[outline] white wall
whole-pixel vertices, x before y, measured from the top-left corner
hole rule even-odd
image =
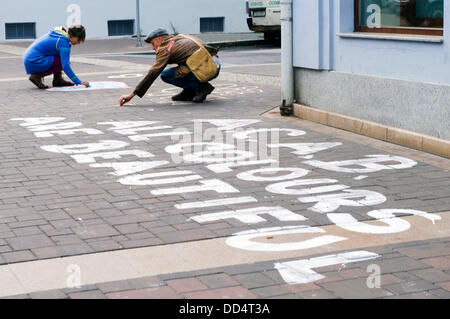
[[[350,116],[443,139],[450,140],[450,109],[447,104],[450,99],[450,78],[449,74],[450,62],[450,8],[445,1],[444,10],[444,35],[441,43],[428,42],[430,37],[413,37],[416,41],[407,40],[354,38],[354,9],[352,0],[294,0],[293,13],[294,62],[295,70],[295,97],[298,103],[311,106],[323,110]],[[432,37],[433,40],[441,40],[441,37]]]
[[[24,0],[6,1],[2,0],[0,7],[0,41],[5,41],[5,23],[36,22],[36,36],[40,37],[56,26],[67,24],[67,20],[71,13],[67,11],[69,5],[74,4],[79,5],[81,22],[87,29],[87,38],[104,38],[108,37],[107,20],[136,19],[135,0]],[[200,17],[225,17],[224,32],[230,33],[237,32],[249,32],[246,22],[246,11],[245,0],[165,0],[161,1],[151,0],[140,0],[141,24],[142,33],[146,34],[157,27],[163,27],[172,33],[171,22],[178,32],[195,34],[200,32]]]
[[[448,70],[450,66],[450,61],[448,57],[450,52],[450,33],[448,29],[450,25],[450,6],[444,5],[444,35],[442,43],[383,40],[345,38],[337,36],[337,33],[353,33],[353,1],[347,0],[294,0],[293,14],[294,28],[293,32],[294,42],[294,66],[301,68],[320,70],[330,70],[355,74],[391,78],[414,81],[450,85],[450,78]]]

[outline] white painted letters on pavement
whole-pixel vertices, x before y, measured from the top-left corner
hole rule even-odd
[[[325,278],[325,276],[317,273],[312,269],[334,265],[344,265],[348,263],[359,262],[375,259],[381,257],[377,254],[366,251],[353,251],[355,252],[344,253],[324,256],[308,259],[285,262],[279,263],[275,263],[275,267],[279,272],[281,276],[286,283],[291,285],[298,284],[303,284],[313,282]]]

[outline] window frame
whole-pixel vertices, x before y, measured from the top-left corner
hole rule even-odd
[[[354,32],[377,33],[401,34],[418,35],[441,36],[443,36],[444,28],[429,28],[392,27],[371,28],[369,27],[359,26],[360,0],[354,0]]]
[[[5,40],[25,40],[36,39],[36,22],[5,22],[4,26],[5,28]],[[8,28],[12,26],[16,27],[16,31],[15,36],[10,36],[12,35],[8,33]],[[30,35],[28,37],[25,33],[25,26],[30,26],[32,31]],[[23,31],[23,36],[19,36],[18,27],[22,27],[24,32]]]
[[[114,20],[107,20],[108,37],[131,36],[135,34],[136,24],[136,23],[135,19],[118,19]],[[111,31],[116,31],[111,29],[112,26],[117,27],[121,24],[120,23],[124,24],[129,23],[131,27],[131,32],[129,33],[123,33],[119,32],[115,34]]]
[[[219,16],[215,17],[200,17],[199,20],[199,25],[200,33],[221,33],[225,32],[225,16]],[[204,22],[208,22],[208,27],[210,27],[211,26],[213,21],[216,22],[220,21],[220,30],[206,31],[202,30],[202,21]],[[203,25],[203,29],[205,27],[204,23]]]

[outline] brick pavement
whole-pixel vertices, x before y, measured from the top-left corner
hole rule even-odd
[[[261,82],[229,82],[220,78],[214,82],[216,90],[205,104],[173,103],[169,97],[177,92],[158,80],[144,99],[135,99],[126,107],[116,107],[120,95],[130,92],[141,78],[124,78],[130,89],[58,93],[35,90],[27,80],[17,80],[23,76],[18,59],[0,59],[10,81],[3,81],[0,90],[4,98],[0,104],[0,265],[7,266],[12,264],[134,248],[190,242],[233,236],[240,232],[278,227],[319,227],[333,225],[326,213],[312,210],[319,201],[311,195],[353,190],[367,190],[385,196],[383,202],[345,202],[329,212],[348,214],[357,221],[364,222],[376,219],[367,213],[376,210],[407,210],[400,213],[410,215],[412,210],[447,216],[450,204],[448,159],[432,157],[439,165],[430,164],[419,153],[400,148],[381,150],[373,145],[370,139],[352,140],[331,134],[319,126],[309,127],[274,117],[261,117],[263,113],[279,104],[279,87]],[[375,252],[381,255],[379,261],[383,275],[381,288],[367,289],[367,263],[353,263],[342,269],[332,269],[322,273],[326,278],[307,284],[287,285],[273,267],[275,260],[262,263],[250,263],[215,269],[204,269],[195,273],[177,273],[145,278],[95,284],[75,290],[65,289],[32,292],[22,297],[73,298],[201,298],[214,297],[247,298],[407,298],[411,297],[448,298],[450,249],[447,235],[444,231],[437,239],[378,247]],[[182,140],[183,135],[173,138],[164,135],[132,140],[132,136],[141,133],[123,134],[103,122],[134,121],[157,121],[164,129],[142,131],[147,134],[185,129],[193,132],[196,127],[193,120],[250,119],[258,121],[242,128],[258,129],[281,128],[292,132],[305,131],[303,135],[292,136],[280,131],[278,143],[285,145],[299,143],[329,143],[325,150],[295,154],[289,146],[279,147],[279,166],[308,170],[308,178],[321,181],[331,189],[311,188],[303,193],[283,194],[266,190],[279,177],[269,175],[266,181],[240,179],[236,176],[262,166],[241,166],[224,173],[216,173],[205,163],[187,162],[175,163],[166,148]],[[121,173],[117,164],[136,160],[136,156],[85,162],[69,153],[48,151],[49,147],[97,143],[102,140],[112,140],[128,143],[122,150],[137,150],[152,153],[151,161],[167,162],[168,165],[153,169],[154,179],[163,179],[175,171],[189,171],[188,176],[201,176],[189,182],[172,183],[159,180],[156,185],[128,185],[119,181],[130,174]],[[357,163],[349,164],[346,171],[333,171],[317,164],[362,159],[379,154],[398,156],[417,161],[415,165],[400,169],[384,169],[365,172]],[[226,218],[205,222],[195,221],[198,215],[211,215],[227,211],[244,213],[258,206],[283,208],[294,214],[304,216],[302,220],[281,220],[274,215],[263,214],[260,220],[250,223],[234,218]],[[17,118],[43,118],[64,118],[54,123],[80,123],[77,127],[94,129],[102,133],[94,136],[81,131],[62,135],[45,128],[38,129]],[[184,185],[192,187],[205,180],[220,180],[239,192],[219,193],[215,191],[171,192],[170,188]],[[253,198],[258,202],[180,209],[174,206],[235,197]],[[82,64],[80,70],[93,73],[85,78],[90,81],[105,81],[110,70],[113,75],[125,71],[107,66]],[[203,121],[202,129],[215,128],[214,134],[223,134],[213,122]],[[392,228],[405,226],[401,218],[394,219]],[[423,227],[431,228],[440,220],[427,220]],[[140,63],[134,71],[146,71]],[[397,166],[399,161],[393,160],[387,164]],[[360,246],[365,247],[363,233]]]
[[[36,299],[75,299],[79,298],[88,299],[173,299],[292,299],[399,299],[448,299],[450,295],[450,237],[437,240],[423,241],[397,245],[388,245],[369,248],[374,252],[378,252],[381,256],[376,260],[317,268],[314,270],[325,277],[313,282],[301,284],[287,284],[274,267],[274,262],[267,262],[232,266],[222,268],[204,269],[200,271],[176,273],[82,286],[78,288],[52,290],[12,296],[5,298]],[[379,265],[381,270],[380,287],[368,288],[371,273],[368,267],[373,263]]]

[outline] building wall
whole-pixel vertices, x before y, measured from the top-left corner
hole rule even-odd
[[[338,113],[445,139],[450,140],[450,111],[448,105],[450,94],[449,58],[450,52],[450,32],[444,27],[444,35],[439,42],[429,42],[429,37],[404,37],[400,40],[353,38],[353,0],[294,0],[293,12],[294,16],[294,62],[296,78],[296,99],[299,103]],[[444,26],[450,25],[450,6],[444,5]]]
[[[136,19],[136,0],[44,0],[40,1],[32,0],[16,0],[14,1],[2,1],[0,13],[0,41],[5,41],[5,23],[36,22],[36,36],[39,37],[43,35],[55,26],[68,24],[68,19],[73,15],[73,11],[68,11],[69,5],[74,4],[79,6],[81,23],[87,28],[87,38],[103,38],[108,37],[107,20]],[[246,21],[246,5],[244,0],[228,0],[224,1],[208,0],[166,0],[162,1],[146,0],[140,0],[141,26],[142,34],[146,34],[155,28],[162,27],[166,28],[169,32],[173,32],[172,25],[179,32],[195,34],[200,32],[200,17],[225,17],[224,32],[249,32]]]

